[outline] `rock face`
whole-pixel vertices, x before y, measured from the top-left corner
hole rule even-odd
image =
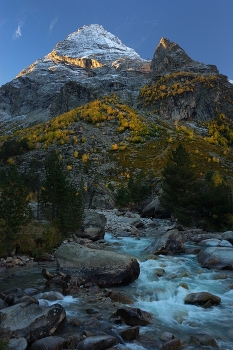
[[[120,95],[123,100],[135,101],[139,90],[147,82],[150,69],[150,62],[143,60],[133,49],[126,47],[116,36],[106,31],[101,25],[93,24],[88,26],[84,26],[68,36],[65,40],[59,42],[49,54],[39,59],[26,68],[22,70],[14,80],[0,87],[0,119],[2,126],[10,124],[12,126],[26,126],[36,122],[41,122],[92,100],[105,94],[116,93]]]
[[[146,248],[146,251],[152,254],[156,254],[157,255],[161,254],[166,255],[179,254],[183,252],[184,250],[183,237],[181,233],[177,229],[173,229],[168,231],[159,238],[154,241],[150,246]]]
[[[197,257],[198,261],[201,265],[203,267],[212,269],[212,268],[224,270],[233,270],[233,249],[229,247],[209,247],[199,253]]]
[[[0,322],[1,334],[12,335],[18,334],[17,336],[25,338],[29,344],[47,336],[54,335],[57,330],[64,324],[66,317],[66,313],[63,307],[59,304],[53,304],[52,306],[46,307],[34,304],[27,305],[23,303],[20,303],[7,308],[0,311]]]
[[[104,250],[92,249],[76,244],[62,244],[56,252],[56,256],[58,269],[73,276],[81,278],[89,282],[89,281],[95,283],[101,287],[109,287],[113,286],[126,285],[138,278],[140,271],[139,264],[136,259],[126,254],[122,254],[111,251]]]
[[[164,38],[162,38],[155,51],[151,65],[152,73],[152,79],[149,85],[141,90],[139,101],[139,106],[143,106],[149,109],[157,110],[162,118],[175,121],[184,120],[208,120],[213,119],[216,115],[216,109],[220,113],[224,113],[227,117],[232,118],[233,106],[231,102],[233,98],[233,85],[229,83],[227,77],[220,74],[215,65],[207,65],[195,61],[190,58],[180,46]]]

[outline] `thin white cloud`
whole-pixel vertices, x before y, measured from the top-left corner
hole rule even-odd
[[[23,25],[23,22],[20,22],[15,32],[14,31],[13,39],[17,39],[21,37],[22,36],[22,32],[21,29]]]
[[[229,80],[230,83],[233,84],[233,80]]]
[[[58,18],[54,18],[56,19],[53,19],[50,25],[49,29],[49,33],[50,35],[52,31],[54,26],[57,22]]]

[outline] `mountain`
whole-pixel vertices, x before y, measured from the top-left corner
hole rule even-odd
[[[94,24],[81,28],[56,45],[51,52],[20,72],[16,78],[0,88],[0,120],[1,124],[0,153],[1,165],[5,166],[6,162],[15,162],[24,173],[30,172],[31,163],[43,172],[44,160],[52,149],[56,149],[61,155],[69,170],[70,176],[75,183],[83,176],[87,182],[104,185],[99,192],[105,191],[107,183],[120,183],[125,181],[141,169],[159,178],[172,149],[182,142],[189,151],[196,174],[205,174],[207,170],[218,171],[224,178],[233,179],[233,154],[231,148],[233,141],[233,86],[224,75],[220,74],[216,66],[197,62],[191,59],[179,45],[164,38],[160,40],[151,62],[144,60],[132,49],[127,47],[115,36],[99,25]]]
[[[52,52],[40,59],[21,71],[14,80],[6,84],[0,88],[0,118],[2,126],[12,124],[18,127],[22,127],[43,121],[93,100],[101,96],[116,93],[125,101],[131,104],[135,103],[140,88],[148,82],[148,76],[150,69],[150,62],[143,60],[133,49],[126,47],[116,36],[106,31],[101,25],[93,24],[81,28],[56,45]]]
[[[162,38],[155,51],[151,64],[151,82],[141,90],[139,98],[139,106],[147,110],[154,111],[164,120],[178,121],[185,120],[193,120],[198,122],[211,120],[221,113],[232,119],[233,113],[233,85],[229,82],[227,77],[219,73],[217,67],[213,65],[208,65],[192,60],[179,45],[168,40],[169,39]]]

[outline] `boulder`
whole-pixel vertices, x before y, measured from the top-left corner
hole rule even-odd
[[[151,315],[151,314],[138,308],[119,308],[114,315],[114,316],[118,317],[119,315],[127,325],[132,326],[145,326],[149,324],[150,324],[152,316]]]
[[[212,269],[216,269],[233,270],[233,248],[227,247],[209,247],[201,251],[197,256],[198,262],[200,263],[202,267]]]
[[[227,231],[221,234],[222,239],[229,241],[232,245],[233,243],[233,231]]]
[[[210,293],[206,292],[199,292],[195,293],[191,293],[186,296],[184,302],[185,304],[189,304],[201,306],[205,307],[205,308],[220,304],[221,300],[221,298]]]
[[[175,338],[176,339],[172,339],[168,341],[165,344],[164,342],[163,349],[166,350],[176,350],[180,348],[181,347],[181,343],[179,339]]]
[[[30,349],[31,350],[61,350],[63,349],[66,342],[64,338],[57,336],[50,336],[38,340],[33,343]]]
[[[9,336],[9,332],[13,336],[14,334],[20,337],[24,337],[29,344],[34,342],[39,339],[52,335],[64,324],[66,317],[66,313],[63,307],[59,304],[54,304],[50,306],[44,307],[33,303],[29,305],[25,303],[20,303],[7,308],[0,311],[0,327],[2,335],[6,335]]]
[[[232,247],[232,245],[229,241],[224,239],[223,240],[217,239],[213,239],[214,238],[210,239],[208,239],[202,240],[199,244],[202,246],[218,247],[216,246],[224,247]]]
[[[138,261],[133,257],[127,254],[119,253],[113,251],[93,249],[77,244],[70,243],[68,244],[63,244],[57,249],[56,253],[57,265],[58,269],[71,275],[73,279],[80,278],[86,282],[91,282],[96,284],[100,287],[109,287],[113,286],[126,285],[138,278],[140,271],[140,267]]]
[[[143,217],[151,217],[162,218],[166,218],[170,217],[170,213],[162,208],[162,206],[159,197],[157,197],[154,199],[148,204],[143,208],[141,215]]]
[[[159,255],[159,254],[168,255],[179,254],[184,252],[184,244],[183,242],[184,238],[180,233],[178,229],[173,229],[168,231],[159,238],[154,241],[151,245],[146,248],[146,251],[152,254]]]
[[[190,338],[190,343],[192,343],[199,346],[210,346],[215,348],[219,348],[219,347],[215,339],[211,336],[207,334],[203,333],[197,333],[199,334],[192,335]]]
[[[104,215],[93,211],[86,211],[85,214],[84,221],[81,232],[77,233],[76,232],[76,236],[84,238],[87,238],[96,241],[104,238],[105,230],[106,219]]]
[[[109,297],[112,301],[117,302],[123,304],[133,304],[134,302],[130,297],[125,294],[121,292],[109,291],[106,295],[106,297]]]
[[[103,350],[108,349],[118,343],[118,341],[115,337],[108,335],[99,335],[95,336],[91,336],[86,338],[80,342],[77,348],[79,350]]]
[[[139,334],[139,326],[135,326],[133,327],[129,327],[125,329],[119,331],[119,333],[121,337],[124,341],[131,341],[136,339]]]
[[[7,349],[10,350],[24,350],[26,349],[28,344],[27,343],[26,339],[22,337],[18,338],[14,338],[10,339],[7,345]]]
[[[204,246],[216,247],[219,246],[220,242],[221,242],[220,239],[217,239],[211,238],[209,239],[205,239],[200,242],[199,245]]]

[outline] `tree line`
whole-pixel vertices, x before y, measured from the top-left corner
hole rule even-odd
[[[15,249],[18,243],[20,246],[21,232],[22,228],[32,219],[32,213],[29,207],[29,193],[32,188],[37,194],[38,206],[43,217],[49,220],[56,229],[56,235],[60,234],[63,238],[81,228],[83,217],[83,186],[81,182],[78,188],[68,179],[68,171],[58,153],[54,151],[49,154],[45,161],[45,170],[43,180],[38,172],[34,171],[30,174],[21,174],[13,163],[8,168],[1,171],[0,182],[1,189],[0,202],[0,251],[6,254]],[[44,232],[44,242],[39,244],[41,248],[46,248],[47,244],[46,240],[49,241],[48,232]],[[57,238],[52,240],[56,242]],[[36,248],[34,243],[32,247]],[[51,230],[50,235],[53,235]]]

